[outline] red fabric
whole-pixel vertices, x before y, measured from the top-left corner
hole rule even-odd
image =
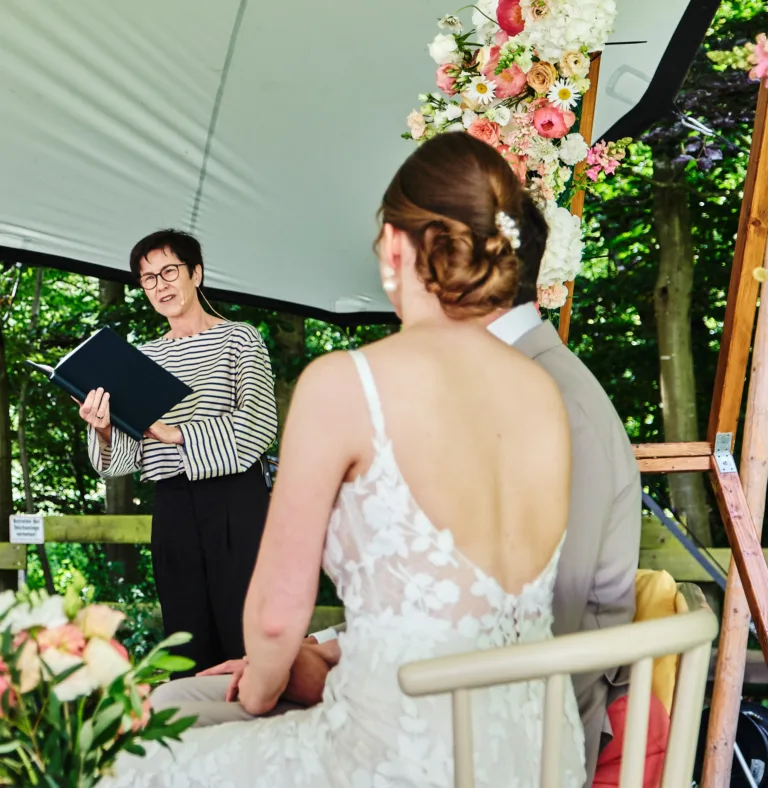
[[[607,711],[613,734],[613,738],[600,754],[593,783],[593,788],[618,788],[621,768],[621,758],[624,736],[628,697],[624,696],[610,705]],[[668,739],[670,722],[669,717],[661,701],[652,695],[650,707],[645,772],[642,788],[658,788],[661,783],[664,759]]]

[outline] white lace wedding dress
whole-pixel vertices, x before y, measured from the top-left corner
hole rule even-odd
[[[323,563],[346,607],[347,630],[340,638],[342,661],[329,675],[322,705],[276,717],[190,730],[171,753],[153,746],[145,758],[121,757],[116,776],[104,782],[104,788],[293,788],[299,786],[353,788],[419,788],[452,786],[453,773],[450,699],[446,696],[415,700],[402,695],[397,684],[397,668],[412,660],[551,638],[553,585],[562,541],[543,572],[518,595],[506,594],[499,584],[456,550],[450,530],[437,530],[418,506],[400,472],[387,436],[374,380],[363,353],[353,353],[368,401],[375,432],[375,460],[366,475],[342,486],[328,529]],[[473,692],[477,785],[495,788],[536,788],[539,784],[541,736],[544,687],[540,681]],[[585,779],[583,734],[573,691],[568,689],[561,760],[565,788],[581,788]]]

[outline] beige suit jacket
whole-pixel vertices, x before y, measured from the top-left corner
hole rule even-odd
[[[572,492],[567,534],[556,581],[554,600],[554,632],[558,635],[631,623],[635,612],[635,574],[638,567],[641,521],[641,487],[638,467],[623,425],[607,394],[585,365],[563,344],[551,323],[545,322],[527,332],[514,343],[515,347],[544,368],[556,381],[565,402],[571,427],[572,449]],[[608,730],[606,712],[612,686],[626,684],[626,671],[617,670],[607,675],[585,675],[573,677],[586,737],[588,785],[592,782],[603,730]]]

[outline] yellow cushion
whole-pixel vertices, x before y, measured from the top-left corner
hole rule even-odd
[[[668,572],[642,569],[636,573],[636,608],[635,621],[639,622],[671,616],[686,609],[685,601],[678,592],[676,582]],[[669,714],[671,712],[678,661],[678,655],[669,655],[655,660],[652,683],[653,694],[661,701]]]

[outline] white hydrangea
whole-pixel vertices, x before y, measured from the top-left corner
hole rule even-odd
[[[533,135],[530,140],[528,154],[529,166],[533,168],[538,164],[553,164],[558,161],[558,150],[553,141],[547,138],[536,135]]]
[[[438,65],[443,65],[451,63],[458,63],[461,59],[461,55],[459,51],[455,37],[452,35],[438,34],[429,46],[429,54]]]
[[[580,0],[576,3],[569,0],[550,0],[548,12],[544,16],[535,17],[536,0],[521,0],[521,8],[526,27],[524,32],[528,42],[538,53],[540,58],[552,63],[557,63],[565,52],[584,48],[589,52],[602,51],[608,38],[613,31],[616,14],[616,0]]]
[[[565,165],[574,166],[586,158],[588,150],[588,145],[580,133],[571,133],[562,139],[560,144],[559,153],[560,158]]]
[[[496,21],[497,17],[498,0],[478,0],[475,6],[472,17],[472,23],[478,35],[482,41],[486,42],[501,29]]]
[[[583,248],[581,236],[581,220],[566,209],[557,205],[556,201],[547,201],[542,209],[549,228],[549,234],[540,270],[537,285],[543,288],[573,280],[580,273]]]

